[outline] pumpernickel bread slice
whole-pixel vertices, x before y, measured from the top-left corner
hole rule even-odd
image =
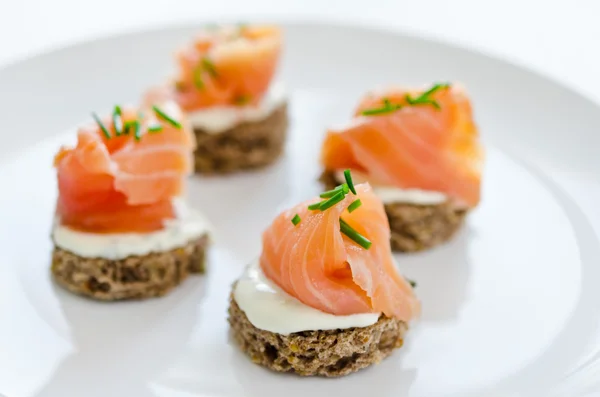
[[[191,273],[205,273],[205,253],[208,243],[208,236],[205,235],[195,240],[191,241],[184,246],[170,251],[152,253],[141,256],[131,256],[124,259],[112,260],[101,258],[85,258],[55,246],[53,253],[51,271],[53,276],[57,283],[71,292],[99,300],[108,301],[131,299],[141,299],[162,296],[179,284]]]
[[[229,321],[234,339],[245,354],[255,363],[278,372],[292,372],[302,376],[315,376],[336,377],[346,375],[379,362],[403,345],[403,338],[408,326],[402,321],[381,316],[375,324],[368,327],[332,330],[306,331],[283,335],[259,329],[252,324],[236,302],[232,294],[230,299],[229,314]]]
[[[194,128],[197,142],[197,148],[195,154],[195,169],[197,173],[209,174],[222,173],[230,173],[235,171],[262,167],[274,162],[283,152],[288,125],[287,103],[283,103],[278,107],[264,120],[249,122],[244,122],[229,129],[218,133],[212,133],[200,128]]]
[[[429,205],[422,205],[403,203],[385,203],[385,210],[390,224],[391,234],[391,246],[394,251],[413,252],[425,250],[434,247],[447,241],[458,231],[463,224],[468,211],[463,208],[459,208],[447,201],[441,204]],[[326,171],[321,174],[320,180],[327,189],[332,189],[339,184],[332,172]]]

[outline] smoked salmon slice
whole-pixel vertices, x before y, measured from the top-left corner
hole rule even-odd
[[[282,33],[279,27],[270,25],[239,25],[206,29],[197,36],[195,40],[180,50],[176,55],[179,68],[177,77],[171,86],[160,88],[149,93],[150,98],[165,96],[173,97],[184,110],[191,111],[217,105],[228,106],[257,104],[267,91],[278,66],[282,44]]]
[[[56,212],[62,224],[84,231],[97,233],[130,232],[146,232],[162,228],[165,219],[175,216],[171,200],[183,192],[185,176],[192,172],[193,164],[192,152],[195,147],[195,139],[190,126],[179,107],[172,101],[139,110],[116,107],[113,116],[79,128],[76,147],[70,148],[61,148],[54,161],[57,172],[59,194]]]
[[[312,210],[318,201],[314,199],[301,203],[279,215],[263,234],[263,249],[260,259],[260,265],[265,275],[289,294],[305,304],[321,311],[338,315],[365,313],[381,313],[407,322],[418,314],[420,306],[411,286],[398,272],[390,250],[390,230],[383,204],[373,192],[369,183],[355,186],[356,194],[350,193],[326,210]],[[359,235],[368,238],[370,245],[365,248],[341,232],[342,227],[349,227]],[[356,207],[355,200],[360,200],[360,206],[350,212],[348,206]]]
[[[456,85],[436,84],[428,90],[422,91],[393,88],[367,95],[360,103],[350,123],[346,127],[328,131],[322,148],[321,161],[326,171],[335,171],[348,168],[362,172],[374,183],[408,189],[413,188],[444,193],[461,206],[474,207],[480,202],[481,176],[484,153],[479,141],[478,130],[473,119],[471,104],[463,88]]]

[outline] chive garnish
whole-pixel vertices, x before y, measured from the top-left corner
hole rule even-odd
[[[214,77],[218,77],[218,73],[214,64],[208,57],[204,57],[201,62],[202,64],[202,68],[207,71],[210,75]]]
[[[141,138],[141,123],[137,120],[135,120],[132,124],[132,125],[134,129],[134,137],[136,141],[139,141]]]
[[[357,199],[348,206],[348,212],[350,213],[359,208],[362,204],[361,200],[359,199]]]
[[[430,98],[432,94],[440,89],[447,88],[451,85],[448,83],[436,83],[431,88],[424,92],[416,98],[412,98],[408,93],[405,97],[406,102],[411,106],[425,104],[431,105],[439,110],[441,108],[438,102]],[[368,116],[373,115],[378,115],[393,112],[402,108],[402,106],[398,104],[394,104],[387,98],[383,98],[383,106],[376,108],[364,110],[360,114]]]
[[[298,214],[294,214],[296,215],[292,218],[291,222],[293,223],[294,227],[295,226],[299,224],[301,220],[300,216]]]
[[[431,105],[437,109],[441,109],[441,108],[438,102],[430,98],[430,94],[431,95],[440,89],[447,88],[451,85],[448,83],[436,83],[429,89],[416,98],[412,98],[408,93],[405,97],[406,101],[411,105],[427,104]]]
[[[193,76],[194,84],[199,90],[204,88],[204,83],[202,79],[202,70],[200,67],[196,67],[193,72]]]
[[[347,168],[344,172],[344,176],[347,184],[350,190],[355,196],[357,193],[353,183],[350,170],[348,169]]]
[[[107,140],[111,138],[110,132],[108,130],[97,115],[95,114],[97,113],[92,113],[92,116],[95,120],[98,125],[102,131]]]
[[[186,88],[186,84],[184,82],[180,81],[175,81],[174,85],[176,90],[179,91],[184,91]]]
[[[338,191],[337,193],[328,199],[321,202],[319,208],[319,210],[324,211],[328,209],[336,204],[340,202],[344,199],[345,195],[343,191]]]
[[[120,105],[115,105],[112,117],[116,136],[120,136],[122,133],[123,124],[122,119],[122,111]]]
[[[333,196],[339,192],[342,191],[346,194],[349,192],[349,188],[347,184],[341,184],[343,185],[339,185],[333,189],[322,193],[320,195],[321,198],[329,198]]]
[[[163,127],[161,126],[163,125],[158,124],[154,125],[148,126],[148,132],[151,133],[156,133],[162,131]]]
[[[319,210],[320,208],[321,202],[317,202],[317,203],[312,204],[308,206],[308,209],[311,210]]]
[[[376,108],[364,110],[360,113],[363,115],[367,115],[365,116],[384,114],[393,112],[402,108],[402,106],[398,104],[392,104],[388,101],[386,104],[385,102],[383,107]]]
[[[166,113],[156,106],[152,106],[152,108],[156,115],[173,126],[179,129],[181,129],[181,124],[167,115]]]
[[[244,105],[250,102],[251,101],[251,97],[248,95],[240,95],[234,98],[234,103],[237,105]]]
[[[354,229],[349,225],[340,217],[340,231],[348,237],[359,245],[368,250],[372,244],[370,240],[363,236]]]
[[[418,284],[414,281],[410,279],[406,278],[407,282],[410,284],[412,288],[415,288],[417,285]]]

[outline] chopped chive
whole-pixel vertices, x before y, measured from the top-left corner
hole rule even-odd
[[[362,205],[362,203],[360,199],[357,199],[348,206],[348,212],[350,213],[357,209],[358,208]]]
[[[137,120],[136,119],[133,123],[134,133],[134,137],[136,141],[140,141],[141,139],[141,123]]]
[[[361,112],[361,114],[367,116],[384,114],[393,112],[397,110],[401,109],[401,105],[394,105],[390,106],[386,106],[378,108],[368,109]]]
[[[417,285],[418,284],[414,281],[410,279],[406,278],[407,282],[410,284],[412,288],[415,288]]]
[[[151,133],[156,133],[162,131],[163,127],[161,126],[163,125],[158,124],[154,125],[148,126],[148,132]]]
[[[167,115],[166,113],[156,106],[153,106],[152,108],[157,116],[170,124],[175,127],[179,129],[183,128],[182,127],[181,124]]]
[[[116,105],[113,112],[112,118],[116,136],[120,136],[122,133],[123,126],[122,115],[122,111],[120,105]]]
[[[123,130],[123,135],[129,135],[131,131],[132,127],[133,129],[136,121],[134,120],[125,122]]]
[[[372,244],[367,238],[363,236],[354,229],[349,225],[340,217],[340,231],[348,237],[359,245],[368,250]]]
[[[411,105],[428,104],[439,110],[442,109],[438,102],[430,98],[430,95],[437,91],[437,90],[450,87],[450,83],[436,83],[429,89],[420,95],[416,98],[412,98],[408,93],[405,97],[406,101]]]
[[[200,90],[204,88],[204,83],[202,79],[202,68],[198,67],[194,69],[193,73],[193,77],[194,85]]]
[[[214,64],[208,57],[203,57],[201,63],[202,61],[202,68],[207,71],[210,75],[214,77],[218,77],[218,73]]]
[[[436,83],[428,90],[423,93],[420,97],[427,97],[436,91],[440,89],[451,87],[449,83]]]
[[[321,202],[320,205],[319,210],[324,211],[330,208],[344,199],[345,195],[343,192],[344,191],[340,191],[328,199]]]
[[[240,95],[234,98],[234,103],[237,105],[244,105],[250,102],[251,101],[251,97],[248,95]]]
[[[349,189],[347,184],[341,184],[343,185],[339,185],[333,189],[322,193],[320,195],[321,198],[329,198],[333,196],[339,192],[342,191],[346,194],[348,193]]]
[[[296,215],[292,218],[291,222],[293,223],[294,227],[295,226],[299,224],[301,220],[300,216],[298,214],[294,214]]]
[[[111,138],[110,132],[108,130],[97,115],[95,114],[97,113],[92,113],[92,116],[95,120],[98,125],[102,131],[107,140]]]
[[[350,190],[355,196],[357,193],[353,183],[350,170],[348,169],[347,168],[344,172],[344,176],[347,184]]]
[[[317,202],[317,203],[312,204],[308,206],[308,209],[311,210],[319,210],[320,208],[321,202]]]
[[[184,82],[180,81],[175,81],[174,85],[176,90],[179,91],[184,91],[186,88],[186,84]]]

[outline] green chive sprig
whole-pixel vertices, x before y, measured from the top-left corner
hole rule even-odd
[[[356,189],[355,189],[352,178],[351,173],[349,169],[346,169],[344,172],[344,176],[347,184],[350,190],[355,195],[357,195]]]
[[[402,105],[398,104],[392,104],[387,98],[385,99],[384,100],[384,105],[378,108],[367,109],[362,111],[361,114],[367,116],[377,115],[389,113],[394,112],[402,108]]]
[[[93,117],[95,121],[98,125],[103,133],[106,139],[110,139],[111,137],[111,135],[109,131],[98,116],[97,115],[96,113],[92,113],[92,117]]]
[[[182,127],[180,123],[172,118],[158,107],[154,105],[152,108],[156,115],[158,117],[178,129],[181,129]]]
[[[373,243],[364,236],[359,233],[348,224],[340,217],[339,222],[340,220],[340,231],[349,238],[365,249],[369,249],[372,244]]]
[[[122,110],[120,106],[116,105],[114,108],[112,118],[116,136],[121,136],[124,126],[123,127],[122,114]]]
[[[345,195],[342,189],[335,194],[326,200],[321,202],[319,208],[320,211],[324,211],[330,208],[340,202],[344,200],[345,196]]]
[[[300,215],[296,214],[295,215],[292,219],[291,221],[294,226],[298,225],[301,221]]]
[[[136,141],[140,141],[141,139],[141,124],[139,120],[135,120],[132,125],[132,126],[134,130],[134,138]]]
[[[311,210],[320,210],[320,208],[321,202],[317,202],[317,203],[312,204],[308,206],[308,209]]]
[[[344,174],[346,182],[331,190],[321,193],[319,196],[325,200],[308,205],[308,209],[315,211],[324,211],[344,200],[347,194],[351,191],[356,195],[357,193],[353,183],[350,170],[345,170]],[[364,236],[359,233],[354,229],[340,217],[340,231],[345,235],[365,249],[369,249],[372,243]],[[359,208],[362,204],[361,199],[356,199],[347,208],[350,213]],[[297,222],[301,222],[297,213],[291,221],[296,225],[295,220],[297,218]]]
[[[432,87],[415,98],[414,98],[407,94],[405,97],[407,104],[411,106],[422,105],[430,105],[439,110],[441,107],[438,102],[432,99],[430,95],[434,94],[438,90],[450,87],[450,83],[435,83]],[[403,106],[399,104],[394,104],[388,99],[384,97],[383,104],[381,107],[363,110],[360,114],[368,116],[384,114],[393,112],[402,108]]]
[[[251,97],[248,95],[240,95],[234,98],[234,103],[239,106],[248,104],[251,100]]]
[[[349,192],[349,186],[346,184],[342,184],[331,190],[321,193],[319,197],[322,198],[329,198],[342,191],[346,194]]]
[[[218,73],[216,68],[213,62],[207,57],[203,57],[201,63],[202,69],[206,70],[210,75],[214,77],[218,77]]]
[[[348,212],[351,213],[357,209],[362,205],[362,203],[360,199],[357,199],[348,206]]]
[[[412,288],[415,288],[417,285],[416,281],[410,279],[406,279],[406,281],[410,284]]]
[[[439,110],[441,107],[437,101],[431,99],[431,95],[440,89],[444,89],[450,87],[450,83],[436,83],[429,89],[416,98],[412,98],[408,93],[405,97],[406,101],[411,105],[429,104]]]
[[[198,90],[204,89],[205,85],[202,76],[203,72],[208,72],[212,77],[217,78],[219,74],[214,63],[207,57],[203,57],[200,62],[193,71],[193,78],[194,84]]]
[[[193,79],[195,87],[200,90],[204,88],[204,83],[202,79],[202,69],[198,67],[193,70]]]
[[[148,132],[151,133],[157,133],[163,130],[163,129],[162,125],[158,124],[154,125],[148,126]]]

